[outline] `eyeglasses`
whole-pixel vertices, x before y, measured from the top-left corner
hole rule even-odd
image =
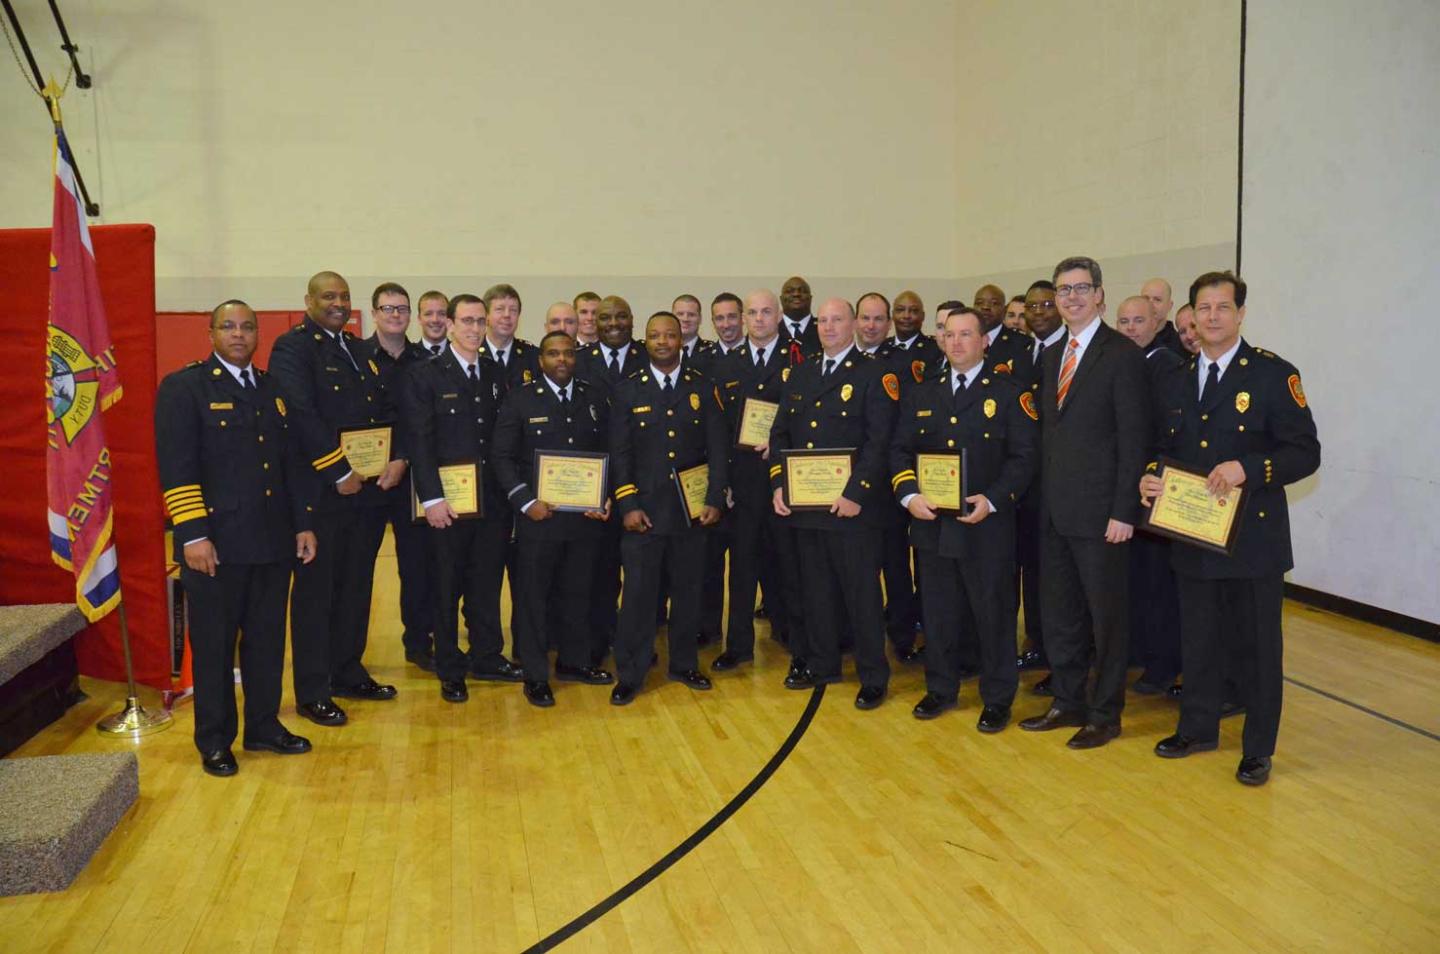
[[[1054,300],[1045,300],[1045,301],[1033,303],[1028,303],[1024,306],[1026,312],[1033,313],[1039,313],[1048,310],[1052,310],[1056,307]]]
[[[1079,296],[1086,296],[1098,286],[1090,283],[1078,283],[1073,285],[1058,285],[1055,290],[1057,298],[1069,297],[1072,293]]]
[[[407,317],[411,315],[411,307],[408,305],[387,305],[378,306],[377,310],[388,316],[395,316],[397,315]]]

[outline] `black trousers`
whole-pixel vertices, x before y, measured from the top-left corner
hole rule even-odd
[[[882,532],[882,571],[885,598],[884,607],[885,629],[897,651],[906,652],[913,648],[915,641],[915,627],[921,612],[913,574],[908,532],[908,521],[895,526],[886,526]]]
[[[592,577],[589,618],[589,635],[592,660],[599,662],[610,650],[615,639],[618,615],[617,610],[621,589],[621,543],[624,533],[618,512],[605,522],[592,567]],[[654,610],[652,605],[652,624]]]
[[[1042,539],[1042,591],[1046,631],[1046,647],[1051,667],[1054,705],[1062,710],[1085,713],[1090,724],[1105,726],[1119,723],[1123,706],[1129,646],[1129,544],[1109,544],[1101,537],[1072,537],[1059,534],[1052,525],[1045,526]],[[1097,677],[1087,696],[1092,653]]]
[[[213,578],[182,565],[180,577],[188,606],[195,712],[194,741],[201,753],[230,747],[238,734],[237,714],[232,667],[238,635],[241,674],[243,682],[246,738],[267,739],[277,735],[282,728],[278,719],[284,665],[286,600],[294,561],[286,561],[253,565],[220,563]]]
[[[736,505],[728,519],[733,533],[729,546],[730,559],[728,585],[729,614],[726,623],[725,650],[740,657],[753,656],[755,640],[754,613],[757,595],[757,584],[764,579],[768,583],[765,594],[772,633],[783,633],[784,600],[780,594],[780,584],[773,581],[781,566],[774,544],[772,528],[773,513],[767,511],[770,498],[765,498],[764,507],[749,503]]]
[[[802,570],[797,531],[783,518],[778,516],[767,505],[766,520],[774,546],[777,570],[775,589],[766,588],[764,594],[767,615],[774,635],[786,643],[792,657],[808,659],[810,655],[810,629],[813,622],[806,617],[804,589],[802,579],[809,571],[808,567]]]
[[[510,520],[507,512],[502,519],[488,518],[455,521],[445,529],[429,528],[431,545],[435,556],[435,652],[436,674],[441,681],[462,681],[471,667],[482,668],[503,652],[504,638],[500,615],[500,601]],[[458,634],[459,604],[463,597],[470,654],[461,653]]]
[[[400,613],[403,626],[402,643],[407,652],[428,653],[432,647],[434,609],[433,602],[434,555],[428,541],[428,525],[423,522],[416,523],[412,518],[412,498],[409,480],[387,495],[387,519],[393,534],[400,594]]]
[[[315,513],[314,528],[317,540],[316,557],[308,564],[296,564],[290,602],[293,678],[297,705],[329,699],[332,686],[353,686],[371,678],[361,662],[367,640],[375,558],[384,534],[386,515],[384,507],[367,507]]]
[[[1137,533],[1130,543],[1130,574],[1132,661],[1144,667],[1144,677],[1158,684],[1170,683],[1180,673],[1182,668],[1179,601],[1175,577],[1170,561],[1170,542],[1164,539]]]
[[[1018,592],[1017,608],[1023,606],[1024,636],[1040,655],[1043,664],[1048,658],[1045,647],[1040,575],[1040,523],[1038,509],[1022,505],[1016,511],[1016,588]]]
[[[952,699],[958,696],[963,657],[959,646],[964,627],[976,626],[973,641],[978,644],[980,667],[979,691],[983,705],[1011,706],[1018,686],[1014,641],[1014,593],[1008,561],[997,561],[991,553],[963,560],[944,557],[933,551],[917,549],[921,586],[921,601],[926,637],[925,667],[927,691]]]
[[[1218,739],[1220,705],[1226,694],[1225,677],[1231,667],[1239,701],[1246,705],[1242,755],[1249,757],[1267,757],[1274,754],[1282,707],[1283,687],[1283,643],[1282,632],[1283,574],[1253,579],[1201,579],[1177,574],[1181,610],[1184,683],[1178,732],[1205,741]]]
[[[808,645],[803,658],[818,680],[838,681],[841,674],[840,640],[843,632],[853,632],[856,670],[862,687],[884,687],[889,683],[889,664],[886,658],[880,583],[880,529],[860,526],[852,529],[821,530],[796,528],[800,563],[804,568],[803,587],[808,621]]]
[[[624,532],[621,541],[624,584],[614,646],[617,679],[622,684],[639,687],[643,683],[654,648],[656,631],[655,606],[663,569],[668,578],[671,604],[668,628],[668,667],[673,672],[698,669],[698,634],[700,594],[705,553],[703,531],[693,527],[674,534]]]
[[[734,510],[724,516],[720,523],[704,530],[706,555],[702,573],[702,582],[699,632],[712,639],[717,638],[723,633],[722,623],[726,590],[726,553],[731,552],[734,538]]]
[[[550,671],[547,650],[552,643],[558,647],[557,661],[563,665],[577,667],[590,665],[590,649],[587,628],[592,566],[596,553],[595,540],[561,540],[541,538],[521,532],[518,540],[517,573],[520,588],[517,596],[516,625],[512,633],[518,663],[523,667],[527,681],[547,681]]]

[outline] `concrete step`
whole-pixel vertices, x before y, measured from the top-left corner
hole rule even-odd
[[[133,752],[109,754],[77,754],[0,760],[0,896],[61,890],[69,886],[138,797],[138,759]]]
[[[87,622],[73,603],[0,606],[0,685],[4,684],[85,627]]]

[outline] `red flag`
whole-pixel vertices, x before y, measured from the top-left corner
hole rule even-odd
[[[96,273],[93,249],[73,170],[73,160],[63,132],[56,126],[55,167],[46,386],[48,434],[47,467],[49,524],[52,559],[76,575],[76,604],[92,623],[109,613],[120,601],[119,573],[114,544],[110,454],[104,436],[102,412],[122,397]]]

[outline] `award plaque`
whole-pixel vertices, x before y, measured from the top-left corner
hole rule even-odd
[[[450,504],[458,519],[470,519],[483,517],[480,473],[474,462],[440,466],[438,472],[444,499]],[[416,490],[412,471],[412,489],[413,519],[416,523],[425,522],[425,510]]]
[[[964,449],[958,453],[916,453],[915,470],[920,492],[938,513],[960,515],[966,514],[965,499],[967,495],[966,482],[966,459]]]
[[[392,445],[392,429],[390,425],[365,427],[343,428],[339,431],[340,446],[353,472],[364,479],[378,478],[384,471],[390,460]]]
[[[706,505],[706,499],[709,483],[708,462],[684,470],[672,469],[672,476],[679,495],[683,511],[691,524],[698,524],[701,512]]]
[[[1146,513],[1142,526],[1152,532],[1228,555],[1232,553],[1246,496],[1245,487],[1234,487],[1223,497],[1215,497],[1207,490],[1207,475],[1192,471],[1174,460],[1162,460],[1158,475],[1164,485],[1163,494],[1155,499]]]
[[[751,397],[743,401],[736,439],[736,447],[752,449],[769,443],[772,425],[779,411],[779,403],[761,400]]]
[[[792,510],[828,510],[843,493],[851,475],[854,448],[832,448],[828,449],[781,449],[784,497],[787,506]]]
[[[535,454],[535,480],[533,489],[537,498],[553,510],[564,512],[603,511],[605,503],[608,463],[608,455],[604,453],[573,451],[563,453],[536,449]]]

